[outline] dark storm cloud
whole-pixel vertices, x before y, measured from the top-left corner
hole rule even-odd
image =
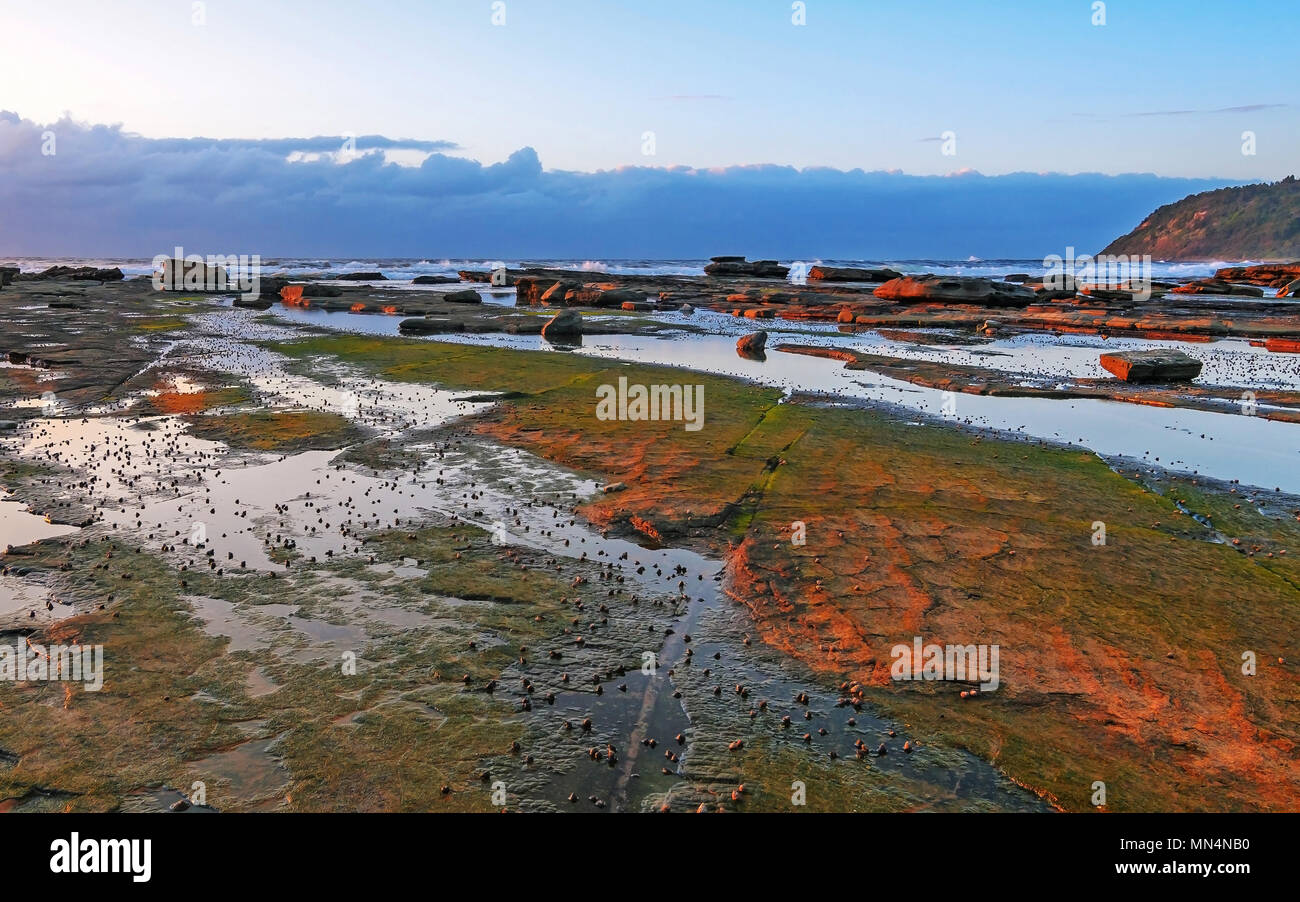
[[[342,256],[655,258],[735,253],[790,259],[1040,256],[1072,246],[1094,251],[1140,222],[1153,208],[1224,181],[1158,178],[1152,175],[1036,174],[933,176],[764,165],[710,169],[633,167],[590,173],[544,170],[535,150],[525,146],[500,163],[488,165],[439,152],[456,146],[448,142],[356,138],[357,157],[342,166],[331,158],[290,162],[291,151],[338,151],[342,136],[275,140],[149,139],[111,127],[65,120],[46,126],[0,112],[0,254],[152,256],[178,245],[199,253]],[[386,163],[380,148],[433,151],[419,167]],[[47,133],[53,133],[55,154],[43,155]]]

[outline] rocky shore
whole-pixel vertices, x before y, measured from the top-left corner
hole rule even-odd
[[[900,276],[887,270],[840,270],[811,268],[807,284],[791,284],[783,275],[757,276],[747,263],[726,258],[706,277],[592,275],[575,271],[527,269],[510,272],[519,306],[670,311],[688,305],[748,318],[820,321],[862,328],[948,328],[977,331],[992,321],[999,332],[1036,331],[1159,338],[1173,335],[1191,341],[1231,336],[1262,340],[1300,335],[1300,311],[1294,303],[1266,299],[1252,289],[1258,284],[1284,288],[1300,276],[1300,266],[1221,270],[1210,287],[1197,283],[1156,285],[1151,297],[1065,281],[1052,283],[944,276]]]
[[[0,684],[0,808],[151,811],[200,779],[217,810],[789,810],[792,774],[809,775],[810,807],[823,810],[1089,810],[1092,780],[1113,785],[1110,810],[1294,810],[1296,584],[1300,500],[1274,488],[1223,483],[1048,441],[991,433],[961,420],[865,406],[688,368],[435,339],[468,332],[540,335],[532,347],[566,346],[586,335],[664,336],[692,366],[688,332],[734,322],[686,312],[703,309],[761,322],[726,332],[723,351],[743,367],[771,367],[791,351],[824,355],[907,383],[973,394],[1022,394],[1065,406],[1081,396],[1211,410],[1242,401],[1238,385],[1124,380],[1205,378],[1175,354],[1153,361],[1113,348],[1124,378],[1024,377],[988,354],[973,363],[899,357],[931,343],[982,353],[994,337],[1024,332],[1144,329],[1206,341],[1244,335],[1278,360],[1299,337],[1286,301],[1169,293],[1146,301],[1089,294],[1050,298],[1029,279],[965,280],[870,271],[825,273],[803,285],[755,272],[743,258],[706,277],[625,277],[539,269],[419,288],[267,278],[251,311],[227,293],[155,292],[148,279],[14,278],[0,297],[6,357],[0,371],[0,480],[33,515],[79,529],[5,553],[1,578],[41,596],[17,595],[0,630],[15,641],[104,643],[110,666],[103,695]],[[899,683],[889,678],[889,648],[914,637],[1000,643],[1006,652],[998,691],[973,695],[966,683]],[[699,385],[707,400],[707,428],[595,417],[593,388],[619,382]],[[796,344],[801,319],[845,335],[881,328],[882,350]],[[388,321],[414,338],[348,333],[300,315],[305,307],[354,324]],[[1290,419],[1300,407],[1296,392],[1257,390],[1260,418]],[[1259,672],[1247,678],[1223,648],[1258,650]],[[71,725],[84,740],[76,750],[57,740]],[[647,651],[660,663],[653,679],[641,672]]]

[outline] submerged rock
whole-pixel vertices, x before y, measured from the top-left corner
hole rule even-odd
[[[437,284],[456,284],[460,281],[457,277],[433,275],[425,275],[416,277],[412,280],[412,284],[418,285]]]
[[[408,334],[431,334],[463,331],[463,324],[458,321],[450,319],[433,317],[415,317],[402,320],[399,324],[399,331]]]
[[[1202,368],[1202,362],[1179,350],[1146,350],[1102,354],[1099,361],[1102,367],[1119,378],[1128,382],[1161,382],[1190,381],[1198,376]]]

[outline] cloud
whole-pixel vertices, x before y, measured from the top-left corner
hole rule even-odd
[[[376,150],[416,150],[429,152],[460,149],[456,142],[406,139],[393,139],[378,135],[356,136],[339,135],[304,138],[261,139],[218,139],[198,138],[176,139],[137,139],[149,142],[155,152],[194,152],[211,149],[231,151],[236,150],[262,150],[278,154],[326,152],[337,152],[348,140],[354,144],[358,153]]]
[[[1141,221],[1154,207],[1227,182],[1218,180],[1168,179],[1147,174],[1114,176],[1017,173],[992,177],[962,169],[960,178],[768,165],[706,169],[633,166],[589,173],[544,169],[536,151],[525,146],[495,165],[446,154],[452,142],[394,141],[378,136],[357,139],[358,156],[341,165],[332,157],[289,159],[290,151],[336,151],[340,137],[265,140],[153,139],[65,118],[48,126],[0,112],[0,254],[151,257],[179,245],[198,253],[324,256],[399,256],[492,258],[693,258],[729,252],[788,259],[889,259],[1041,256],[1071,247],[1096,250]],[[418,166],[393,165],[382,150],[429,150]],[[42,154],[48,132],[54,136],[54,155]]]
[[[1118,118],[1151,117],[1166,117],[1204,115],[1249,113],[1289,108],[1290,104],[1280,103],[1259,103],[1253,104],[1224,107],[1213,109],[1199,109],[1144,111],[1118,114]],[[1106,119],[1110,118],[1093,113],[1083,112],[1075,112],[1076,116],[1091,118]]]
[[[1182,110],[1142,112],[1125,114],[1129,116],[1144,117],[1175,116],[1232,113],[1244,113],[1257,112],[1266,110],[1286,108],[1288,104],[1255,104],[1225,107],[1207,110]]]

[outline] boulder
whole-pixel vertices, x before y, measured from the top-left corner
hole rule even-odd
[[[899,272],[886,268],[854,268],[832,267],[817,265],[809,269],[808,280],[813,281],[838,282],[884,282],[903,276]]]
[[[559,306],[564,305],[568,292],[581,288],[581,284],[573,281],[562,280],[556,282],[542,292],[539,298],[540,304],[547,306]]]
[[[727,257],[725,258],[713,258],[712,262],[704,267],[705,275],[714,276],[773,278],[786,279],[790,269],[774,261],[761,261],[747,262],[744,258]]]
[[[527,276],[518,278],[515,282],[517,306],[535,306],[539,304],[543,293],[554,284],[556,280]]]
[[[583,318],[578,311],[571,309],[566,309],[554,316],[543,325],[541,333],[546,339],[559,338],[569,338],[582,335],[583,331]]]
[[[335,279],[345,281],[387,281],[387,277],[380,272],[375,271],[369,272],[361,272],[338,274]]]
[[[629,289],[603,289],[595,287],[580,287],[568,290],[565,294],[565,303],[570,306],[586,306],[608,308],[619,308],[625,303],[630,302],[637,303],[646,301],[646,293]]]
[[[584,293],[588,298],[588,303],[593,307],[614,307],[619,308],[626,304],[639,304],[645,302],[647,292],[628,289],[586,289]]]
[[[241,308],[264,310],[272,308],[273,302],[268,295],[261,294],[251,297],[246,297],[241,294],[235,297],[233,301],[233,306]]]
[[[695,313],[695,308],[691,304],[687,303],[682,305],[679,310],[679,312],[685,315],[691,315]]]
[[[167,258],[163,260],[160,282],[162,291],[206,292],[225,292],[238,287],[231,282],[228,270],[223,266],[210,265],[200,259]]]
[[[1202,362],[1178,350],[1158,350],[1151,350],[1107,353],[1101,355],[1099,361],[1102,367],[1124,381],[1131,382],[1179,382],[1190,381],[1198,376],[1202,368]]]
[[[611,289],[602,291],[595,306],[602,307],[621,308],[623,304],[631,302],[636,303],[644,302],[646,298],[645,292],[628,289]]]
[[[459,331],[452,320],[421,317],[402,319],[399,325],[399,331],[408,334],[427,334],[442,333],[450,331]]]
[[[768,333],[761,330],[760,331],[746,335],[739,339],[737,343],[737,351],[741,356],[754,357],[762,357],[765,353],[765,349]]]
[[[12,282],[14,277],[21,271],[18,267],[0,267],[0,289],[8,285]]]
[[[423,275],[417,277],[412,280],[412,284],[417,285],[444,284],[455,284],[460,281],[457,277],[434,275]]]
[[[482,298],[476,290],[472,289],[464,289],[464,290],[446,293],[442,296],[442,300],[451,303],[474,304],[482,304]]]
[[[1172,288],[1172,293],[1193,295],[1206,294],[1225,296],[1263,297],[1263,288],[1252,285],[1242,284],[1235,284],[1213,278],[1205,278]]]
[[[924,275],[900,277],[889,281],[876,288],[873,293],[877,297],[902,303],[968,304],[986,306],[1025,307],[1037,301],[1038,296],[1033,290],[1020,285],[973,277],[941,276]]]
[[[457,271],[461,281],[493,284],[493,271],[466,271]],[[503,287],[516,286],[525,279],[535,279],[535,277],[517,276],[507,271],[504,283],[497,283],[497,287]],[[548,284],[554,280],[543,280]]]
[[[1278,290],[1277,297],[1283,297],[1300,298],[1300,278],[1284,286]]]

